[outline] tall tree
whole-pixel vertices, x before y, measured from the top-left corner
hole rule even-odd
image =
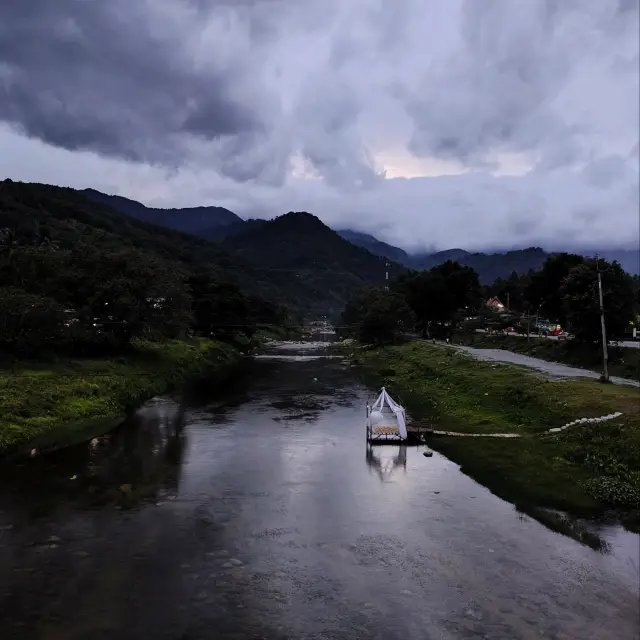
[[[67,324],[68,318],[63,307],[53,299],[28,293],[21,289],[14,287],[1,287],[0,292],[0,346],[14,353],[37,353],[45,347],[58,346],[61,341],[68,337]]]
[[[525,290],[525,297],[531,309],[538,309],[552,321],[566,324],[566,307],[563,300],[564,296],[561,292],[561,288],[570,271],[578,265],[583,264],[585,260],[582,256],[566,253],[561,253],[548,258],[540,271],[533,273]]]
[[[411,310],[402,296],[397,293],[374,287],[365,287],[356,293],[346,305],[342,318],[343,323],[350,327],[351,333],[360,341],[366,344],[389,344],[398,339],[412,327],[415,321]]]
[[[601,272],[603,296],[603,305],[608,338],[613,339],[621,338],[634,317],[637,307],[633,278],[623,270],[619,263],[600,260],[599,264],[592,258],[572,267],[559,290],[566,316],[572,331],[578,340],[586,342],[593,342],[601,339],[600,311],[597,275],[598,268]]]
[[[464,267],[453,261],[448,261],[428,271],[414,272],[402,276],[393,284],[393,289],[403,296],[414,313],[420,330],[424,336],[429,334],[433,328],[448,323],[453,326],[460,315],[466,315],[479,307],[482,297],[477,274],[470,267]]]

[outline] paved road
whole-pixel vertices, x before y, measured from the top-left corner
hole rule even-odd
[[[362,410],[368,393],[339,359],[299,359],[291,349],[284,358],[258,360],[249,379],[221,404],[205,386],[180,406],[165,398],[149,404],[121,431],[90,446],[77,447],[25,465],[0,469],[0,637],[24,640],[178,639],[415,640],[472,638],[517,639],[638,639],[639,537],[604,523],[594,528],[610,546],[607,553],[596,552],[521,515],[460,472],[457,466],[438,454],[426,459],[418,448],[387,446],[366,449]]]
[[[568,366],[563,364],[548,361],[504,350],[494,349],[477,348],[460,345],[451,345],[458,349],[465,351],[479,359],[495,361],[519,365],[535,369],[556,377],[564,377],[569,378],[584,377],[594,379],[600,379],[601,373]],[[640,387],[640,382],[630,379],[622,378],[611,376],[610,380],[616,384],[628,386]]]

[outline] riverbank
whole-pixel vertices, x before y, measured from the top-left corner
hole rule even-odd
[[[589,380],[565,380],[549,379],[520,367],[477,360],[453,348],[422,342],[379,349],[351,348],[353,361],[362,366],[364,373],[400,397],[416,422],[432,424],[438,428],[467,433],[518,433],[521,438],[476,438],[433,436],[429,444],[462,466],[463,471],[489,487],[497,495],[524,507],[559,509],[575,515],[601,515],[612,509],[623,515],[629,523],[637,522],[640,505],[640,412],[637,389],[604,384]],[[600,417],[620,411],[623,416],[607,422],[574,426],[559,434],[543,434],[545,430],[560,427],[578,418]]]
[[[38,451],[61,447],[107,432],[123,420],[127,413],[153,396],[177,387],[190,378],[206,374],[223,374],[240,362],[241,356],[237,350],[226,344],[210,340],[194,339],[156,343],[137,341],[126,355],[113,358],[63,358],[49,362],[20,362],[0,370],[0,457],[27,452],[34,448]]]
[[[589,348],[571,341],[562,341],[539,338],[530,338],[502,335],[490,335],[481,333],[459,334],[455,336],[454,343],[477,348],[502,349],[552,362],[556,362],[579,368],[596,371],[602,371],[602,352],[599,346]],[[640,349],[610,346],[609,351],[609,375],[640,381]]]

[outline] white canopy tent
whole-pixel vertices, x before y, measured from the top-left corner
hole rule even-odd
[[[367,408],[367,427],[368,435],[374,439],[394,439],[405,440],[407,435],[405,411],[403,407],[395,402],[389,395],[383,386],[380,394],[372,405]]]

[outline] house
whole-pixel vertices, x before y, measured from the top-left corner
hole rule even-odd
[[[489,308],[493,311],[498,312],[503,312],[505,309],[505,307],[498,298],[494,296],[488,299],[485,304]]]

